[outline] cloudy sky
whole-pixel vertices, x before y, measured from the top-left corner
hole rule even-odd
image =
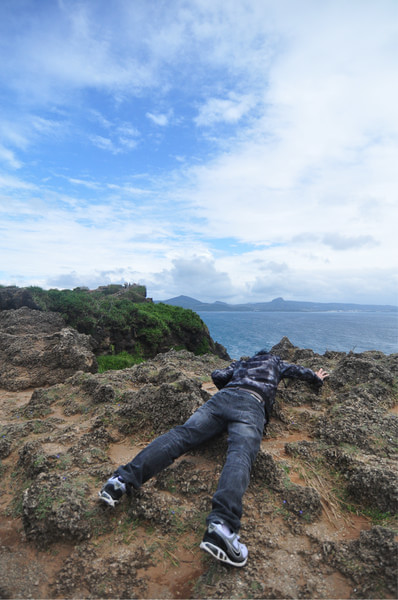
[[[398,170],[398,4],[397,0],[62,0],[0,0],[0,284],[66,288],[128,282],[146,283],[149,297],[160,300],[183,294],[205,301],[268,301],[279,296],[292,300],[397,304]]]

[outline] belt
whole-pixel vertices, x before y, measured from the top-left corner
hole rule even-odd
[[[264,401],[260,394],[250,389],[244,387],[234,386],[229,386],[230,389],[234,389],[243,391],[251,394],[260,404],[264,404]]]

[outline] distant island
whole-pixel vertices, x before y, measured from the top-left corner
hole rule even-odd
[[[160,303],[177,306],[195,311],[209,311],[214,312],[229,311],[252,312],[370,312],[374,311],[390,313],[398,312],[398,306],[390,305],[374,305],[347,303],[329,303],[294,301],[287,301],[280,297],[274,299],[268,302],[258,302],[239,304],[229,304],[224,302],[216,301],[212,303],[206,303],[185,295],[181,295],[164,301],[156,301],[156,303]]]

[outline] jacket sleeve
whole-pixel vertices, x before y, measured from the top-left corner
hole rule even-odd
[[[219,369],[212,372],[211,376],[214,383],[219,390],[223,388],[231,379],[233,374],[235,365],[236,365],[236,360],[224,369]]]
[[[287,378],[293,378],[300,379],[309,383],[314,384],[318,387],[320,387],[323,385],[323,381],[310,369],[299,365],[291,364],[281,361],[280,363],[281,377],[282,379]]]

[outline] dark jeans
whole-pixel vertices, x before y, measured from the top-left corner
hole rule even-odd
[[[195,412],[185,423],[156,438],[129,463],[118,468],[116,472],[129,485],[137,489],[146,481],[169,465],[184,453],[224,431],[228,430],[228,450],[226,459],[212,503],[212,510],[208,517],[207,522],[218,520],[227,523],[236,533],[240,528],[240,519],[242,515],[242,497],[249,483],[251,468],[260,447],[265,421],[264,405],[260,403],[247,391],[224,389],[218,392]]]

